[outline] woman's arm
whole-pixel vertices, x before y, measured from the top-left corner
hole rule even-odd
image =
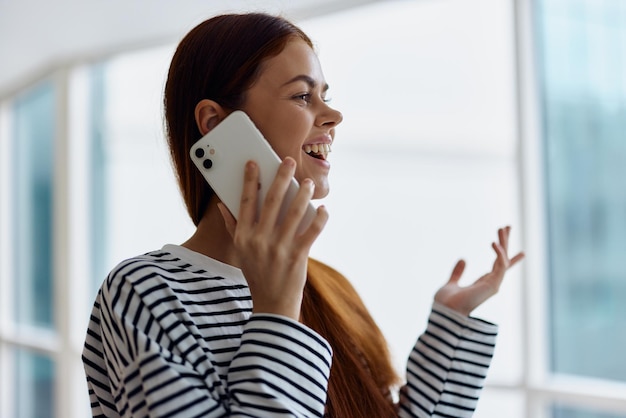
[[[426,331],[418,340],[410,355],[407,365],[407,384],[401,389],[399,417],[429,417],[433,416],[470,417],[475,409],[493,353],[498,326],[476,319],[467,317],[435,302],[430,315]]]
[[[240,337],[207,333],[201,335],[190,319],[186,307],[169,287],[162,287],[162,283],[139,282],[131,278],[106,283],[97,299],[90,322],[83,357],[88,382],[93,415],[113,417],[158,416],[178,417],[285,416],[295,417],[323,416],[331,359],[330,347],[319,335],[293,320],[282,316],[267,314],[253,314],[239,330]]]
[[[426,331],[419,339],[410,355],[407,367],[407,383],[401,391],[399,416],[404,417],[429,417],[434,416],[471,417],[475,409],[493,354],[497,330],[495,325],[469,317],[470,313],[485,301],[497,293],[507,270],[524,258],[524,253],[519,253],[510,259],[508,253],[510,227],[498,229],[498,242],[492,244],[496,257],[492,270],[467,287],[460,287],[459,282],[465,267],[465,262],[461,260],[456,265],[449,280],[435,295],[435,300]]]

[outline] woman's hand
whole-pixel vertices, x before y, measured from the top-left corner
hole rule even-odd
[[[498,229],[499,243],[492,243],[492,246],[496,253],[496,259],[493,265],[492,271],[481,277],[472,284],[463,288],[458,284],[465,267],[465,263],[462,259],[457,263],[448,282],[442,287],[438,291],[435,295],[435,301],[456,311],[465,315],[469,315],[473,310],[498,292],[506,271],[525,257],[522,251],[510,259],[508,255],[508,244],[511,227],[507,227]]]
[[[323,206],[319,207],[315,218],[306,230],[298,234],[297,229],[304,216],[307,205],[313,195],[314,185],[310,179],[303,180],[299,190],[292,202],[282,223],[278,226],[277,221],[281,205],[290,182],[295,172],[296,162],[288,156],[282,163],[263,203],[258,221],[256,217],[259,177],[258,165],[250,160],[245,167],[244,184],[239,213],[238,222],[221,203],[217,204],[224,219],[226,227],[233,240],[241,268],[249,286],[253,302],[253,312],[273,313],[299,319],[303,291],[306,280],[308,255],[312,245],[321,232],[328,218],[328,214]]]

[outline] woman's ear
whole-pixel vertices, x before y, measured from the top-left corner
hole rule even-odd
[[[196,105],[195,112],[195,118],[198,128],[202,135],[206,135],[211,130],[223,119],[225,118],[226,114],[225,110],[215,101],[207,99],[203,99]]]

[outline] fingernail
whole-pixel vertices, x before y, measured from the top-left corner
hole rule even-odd
[[[283,162],[284,165],[285,163],[285,166],[292,167],[296,166],[295,165],[295,161],[290,157],[287,157]]]
[[[248,161],[246,164],[246,169],[248,170],[252,170],[256,168],[256,163],[253,161]]]

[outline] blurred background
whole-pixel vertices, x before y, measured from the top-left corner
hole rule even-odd
[[[477,310],[475,315],[500,325],[499,343],[476,418],[626,418],[626,213],[626,2],[622,0],[428,0],[164,1],[0,0],[0,418],[75,418],[89,416],[89,403],[80,357],[87,321],[96,291],[110,269],[125,258],[184,241],[193,231],[178,193],[164,141],[161,100],[166,71],[177,41],[196,24],[216,13],[235,11],[265,11],[284,15],[299,24],[315,41],[333,102],[344,114],[331,155],[331,194],[325,201],[332,218],[311,254],[339,270],[352,280],[388,339],[399,371],[425,323],[435,290],[446,281],[457,259],[467,260],[466,283],[489,271],[494,258],[490,245],[499,226],[512,225],[512,252],[524,249],[528,258],[509,273],[499,295]]]

